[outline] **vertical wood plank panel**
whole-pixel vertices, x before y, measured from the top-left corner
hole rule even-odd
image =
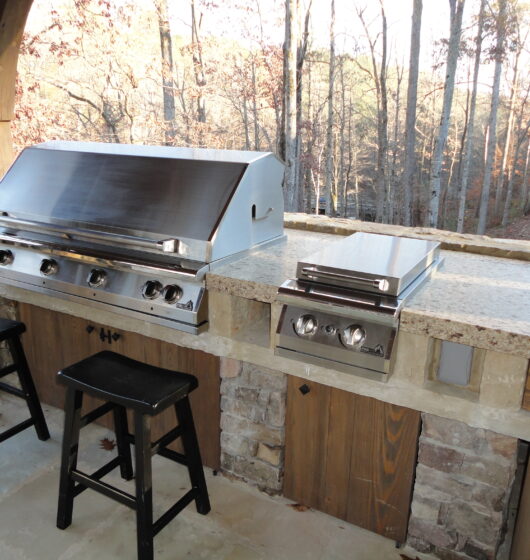
[[[527,379],[525,391],[523,397],[522,408],[526,410],[530,411],[530,367],[527,375]]]
[[[370,398],[355,395],[354,404],[354,423],[352,432],[350,436],[352,442],[351,451],[350,478],[349,487],[344,489],[348,499],[346,520],[358,526],[368,529],[373,530],[374,506],[375,501],[374,488],[374,460],[378,461],[376,450],[377,446],[376,438],[381,431],[381,419],[378,413],[377,401]]]
[[[384,422],[382,429],[376,436],[378,455],[381,461],[375,461],[374,493],[375,497],[373,522],[376,532],[400,542],[405,542],[416,459],[417,442],[419,434],[421,417],[419,412],[387,403],[377,402]]]
[[[284,495],[289,498],[299,503],[310,506],[315,507],[322,502],[321,494],[324,483],[329,413],[330,388],[319,384],[291,376],[288,376],[288,395],[286,417],[286,439],[285,462]],[[310,392],[304,395],[298,389],[304,384],[309,387]]]
[[[348,493],[344,490],[349,487],[351,460],[351,453],[353,441],[351,436],[354,427],[355,395],[347,392],[332,388],[330,392],[329,418],[326,453],[324,484],[318,509],[337,517],[345,519],[347,514],[348,504]]]

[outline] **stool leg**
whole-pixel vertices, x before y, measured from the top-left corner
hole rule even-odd
[[[83,393],[68,387],[66,395],[64,431],[63,437],[59,492],[58,510],[57,517],[57,527],[61,529],[65,529],[72,523],[72,517],[74,494],[74,482],[70,475],[71,471],[76,468],[77,464],[78,447]]]
[[[116,406],[113,411],[115,429],[118,452],[121,461],[120,468],[121,476],[126,480],[131,480],[133,477],[133,470],[131,456],[130,445],[127,440],[128,429],[128,425],[126,409],[121,406]]]
[[[17,367],[17,371],[19,379],[32,420],[33,419],[37,435],[40,440],[44,441],[50,438],[50,436],[36,390],[21,343],[18,336],[7,340],[12,358]]]
[[[204,515],[210,511],[210,505],[198,443],[195,430],[193,418],[188,397],[186,397],[175,403],[175,409],[178,421],[182,429],[182,441],[186,458],[187,458],[189,475],[192,486],[198,489],[198,495],[195,501],[197,512]]]
[[[134,413],[135,449],[136,473],[136,492],[137,540],[138,560],[153,560],[154,555],[153,548],[153,523],[152,490],[151,449],[151,417],[136,411]]]

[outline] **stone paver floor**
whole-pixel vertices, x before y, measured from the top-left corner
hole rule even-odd
[[[311,510],[300,512],[292,508],[284,498],[268,496],[245,484],[216,476],[208,468],[206,474],[213,509],[208,516],[199,516],[191,504],[155,538],[155,560],[205,559],[210,560],[400,560],[403,552],[414,559],[417,555],[396,549],[393,542],[324,514]],[[73,524],[65,532],[55,528],[60,445],[63,414],[59,409],[43,406],[51,434],[51,441],[39,442],[32,427],[0,444],[0,560],[108,560],[136,558],[134,511],[90,490],[85,491],[74,502]],[[153,460],[153,473],[156,517],[177,499],[189,485],[185,468],[157,456]],[[101,438],[115,439],[113,433],[99,426],[91,425],[82,431],[79,468],[90,472],[111,458],[111,452],[100,448]],[[24,402],[8,395],[0,394],[0,430],[27,416]],[[121,480],[117,471],[107,476],[104,480],[133,492],[133,483]]]

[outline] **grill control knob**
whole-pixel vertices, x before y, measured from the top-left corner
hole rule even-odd
[[[46,276],[49,276],[57,273],[58,269],[58,263],[53,259],[43,259],[41,262],[40,269],[40,273]]]
[[[168,285],[164,288],[163,293],[163,297],[165,302],[171,304],[175,303],[180,300],[183,294],[183,290],[177,285],[173,284],[174,285]]]
[[[348,348],[354,348],[359,346],[363,343],[366,338],[366,331],[359,325],[351,325],[341,330],[340,339],[343,345]]]
[[[105,284],[107,277],[106,271],[99,269],[92,269],[88,275],[87,282],[90,287],[101,287]]]
[[[153,299],[157,298],[160,294],[163,288],[162,284],[157,281],[150,280],[145,283],[142,289],[142,296],[146,299]]]
[[[0,265],[7,265],[12,263],[14,259],[14,257],[13,253],[9,250],[1,250],[0,253]]]
[[[309,337],[313,335],[317,332],[318,326],[317,319],[312,315],[308,314],[304,314],[298,318],[294,326],[295,331],[297,335],[302,336]]]

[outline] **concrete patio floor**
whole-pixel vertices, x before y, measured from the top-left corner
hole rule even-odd
[[[271,497],[243,483],[213,475],[211,470],[205,469],[213,509],[208,516],[198,515],[191,504],[155,538],[155,560],[203,559],[217,560],[401,560],[400,552],[391,541],[322,513],[310,510],[301,512],[289,507],[290,501],[280,497]],[[75,499],[73,524],[65,531],[56,529],[55,522],[63,412],[44,405],[44,411],[52,438],[46,442],[40,442],[36,437],[34,429],[30,428],[0,444],[0,560],[108,560],[136,558],[135,513],[131,510],[89,489]],[[179,497],[188,486],[186,469],[156,455],[153,460],[155,518]],[[91,472],[113,457],[113,453],[100,448],[101,438],[115,439],[112,432],[99,426],[91,425],[82,431],[79,469]],[[8,395],[0,394],[0,431],[27,416],[24,402]],[[110,483],[133,492],[133,483],[123,481],[116,470],[104,479]],[[417,553],[407,553],[415,559]]]

